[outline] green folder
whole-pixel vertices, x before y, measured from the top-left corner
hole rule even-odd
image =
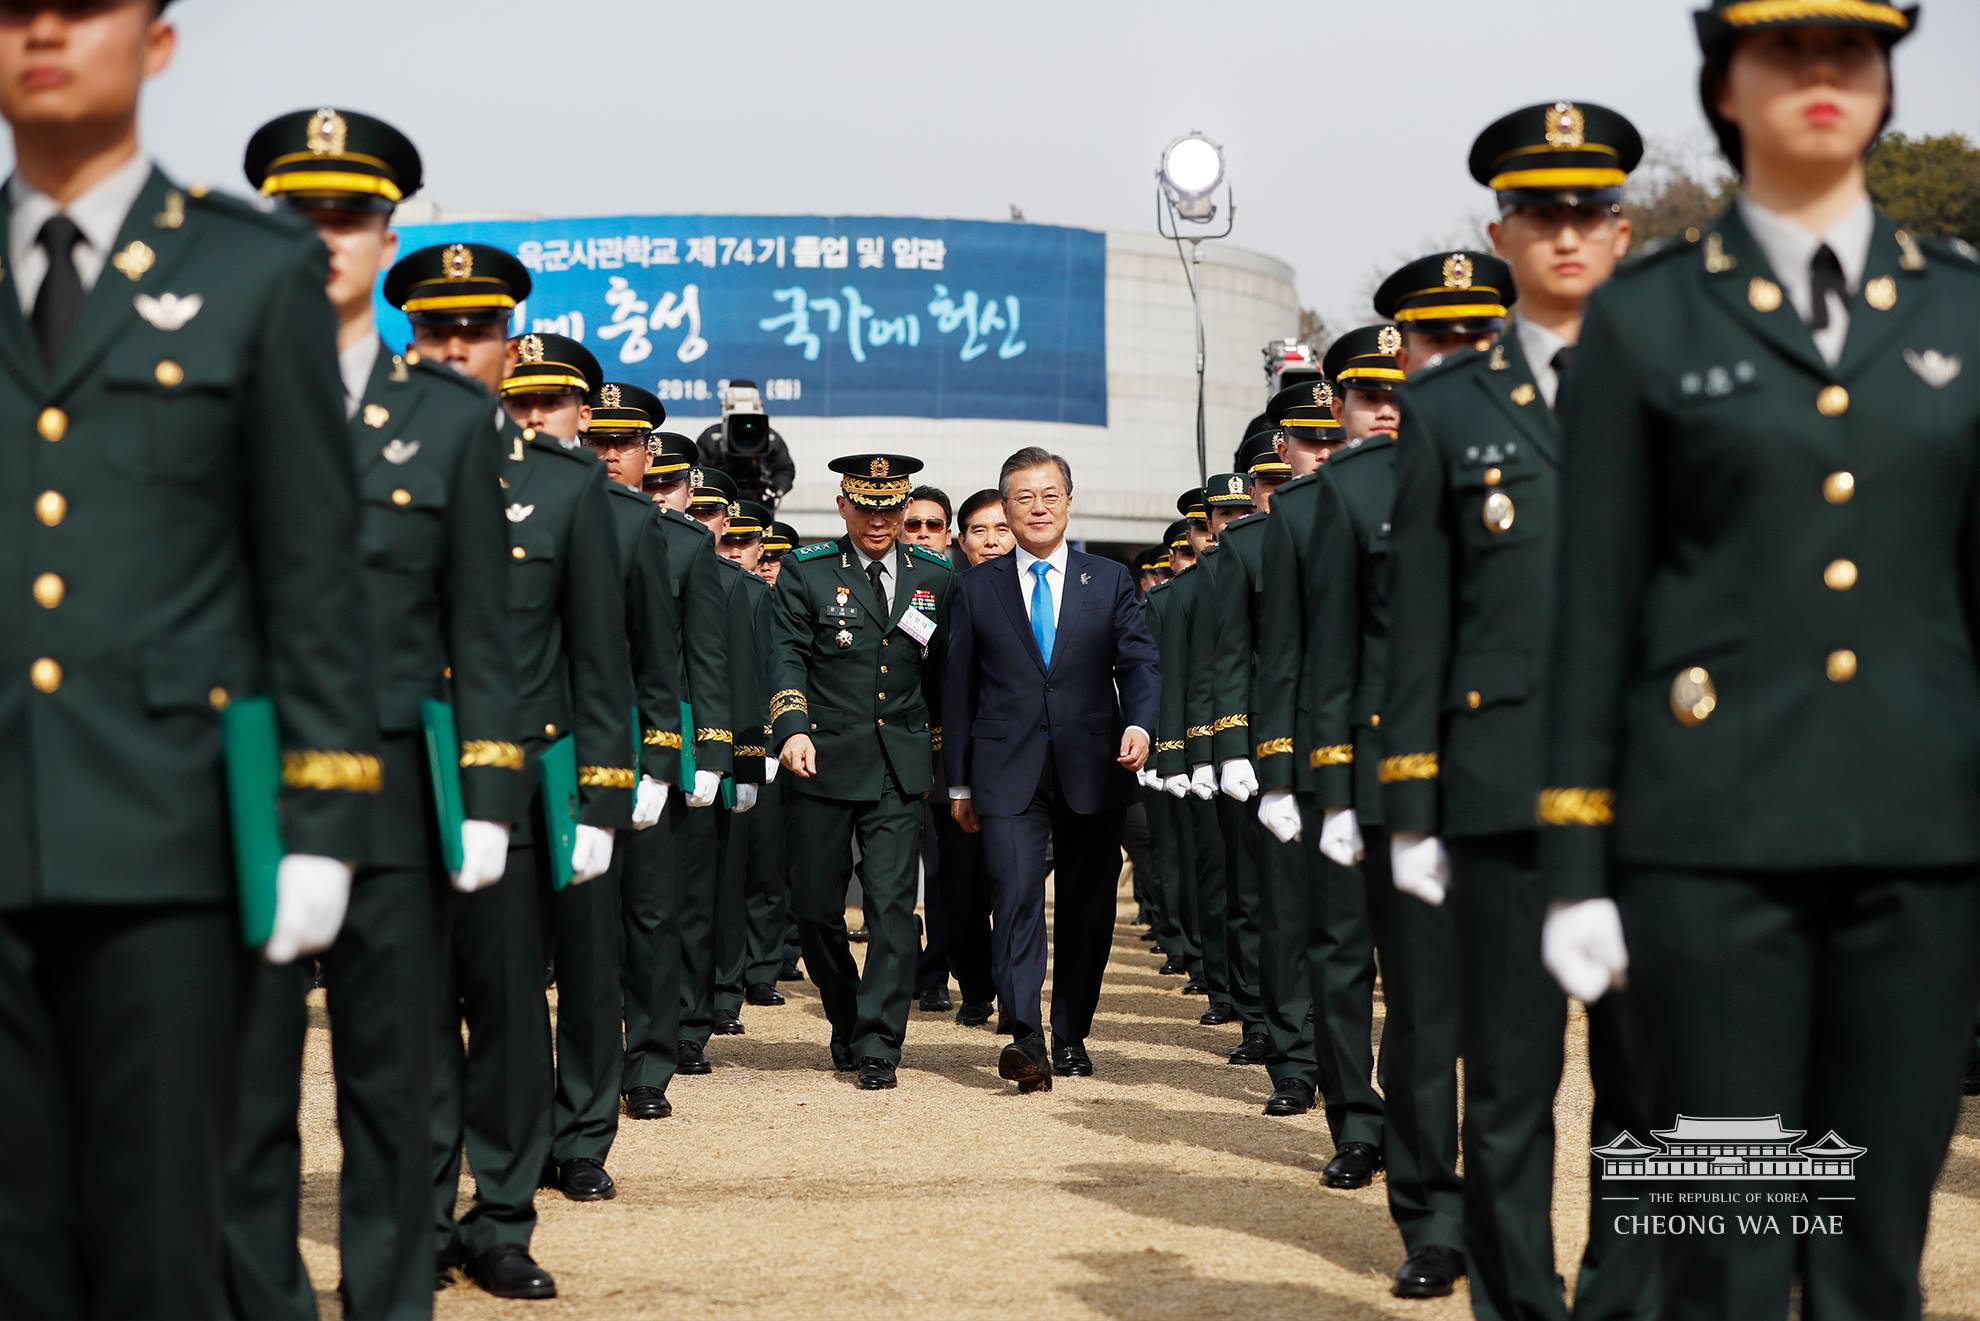
[[[275,706],[270,698],[256,697],[232,700],[219,717],[243,941],[249,948],[260,949],[271,935],[277,907],[277,873],[285,850],[281,832],[281,746]]]
[[[561,891],[570,884],[572,876],[572,858],[578,814],[578,795],[576,753],[572,738],[568,734],[552,743],[538,755],[537,767],[542,794],[545,833],[542,845],[548,855],[554,889]]]
[[[421,718],[434,801],[439,843],[443,864],[448,872],[458,874],[463,865],[462,825],[464,818],[464,804],[460,770],[460,746],[453,709],[449,703],[437,700],[426,700],[421,703]]]

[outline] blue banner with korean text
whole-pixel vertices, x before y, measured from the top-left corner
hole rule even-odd
[[[683,417],[716,415],[721,385],[736,377],[756,380],[771,415],[984,418],[1106,425],[1105,240],[1100,232],[1032,224],[861,217],[632,216],[455,222],[401,227],[401,254],[445,242],[481,242],[514,252],[531,273],[534,289],[516,314],[515,331],[555,332],[579,339],[597,355],[608,377],[645,386]],[[380,303],[380,331],[395,348],[411,338],[404,316]]]

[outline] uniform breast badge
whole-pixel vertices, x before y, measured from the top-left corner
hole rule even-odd
[[[151,325],[159,330],[169,332],[179,330],[197,316],[203,306],[203,296],[196,294],[182,296],[169,292],[156,296],[140,293],[134,297],[134,306],[139,315]]]
[[[848,629],[841,628],[835,635],[835,644],[840,649],[850,649],[853,644],[853,636]]]

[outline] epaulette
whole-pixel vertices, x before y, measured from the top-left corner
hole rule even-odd
[[[290,208],[278,208],[258,197],[249,198],[216,191],[201,182],[184,188],[174,188],[171,195],[181,195],[192,208],[256,224],[285,235],[294,236],[314,233],[313,226],[298,212]]]
[[[553,454],[567,461],[602,470],[603,463],[599,457],[582,445],[566,446],[549,433],[538,430],[529,442],[532,450]]]
[[[803,547],[792,553],[792,558],[801,562],[821,558],[839,553],[837,543],[828,541]]]
[[[461,373],[426,359],[416,351],[393,354],[394,365],[404,365],[410,372],[418,372],[422,380],[445,381],[449,387],[460,391],[470,398],[480,402],[486,402],[488,397],[484,388]]]
[[[1678,254],[1694,252],[1705,233],[1695,226],[1687,229],[1681,235],[1653,242],[1629,253],[1619,265],[1612,278],[1627,278],[1639,272],[1667,261]]]
[[[1970,269],[1980,268],[1980,250],[1962,237],[1922,237],[1917,240],[1918,246],[1931,256],[1954,266]]]
[[[1233,521],[1224,528],[1226,534],[1235,530],[1263,526],[1269,515],[1263,511],[1258,511]]]
[[[1495,342],[1491,348],[1483,350],[1468,347],[1451,354],[1446,355],[1430,366],[1415,370],[1403,384],[1402,389],[1406,393],[1426,383],[1473,365],[1489,361],[1500,346]],[[1513,333],[1509,325],[1505,334]]]
[[[1148,590],[1148,595],[1152,597],[1156,593],[1161,592],[1172,586],[1176,579],[1172,577],[1164,580],[1151,586]]]
[[[719,554],[716,558],[720,565],[724,566],[721,571],[734,571],[750,577],[755,577],[753,573],[737,562]]]
[[[953,566],[947,558],[937,554],[920,545],[909,545],[907,549],[910,556],[919,558],[953,572]]]
[[[1292,478],[1281,484],[1274,494],[1275,500],[1289,491],[1296,491],[1310,486],[1316,482],[1319,468],[1312,471]]]
[[[651,501],[648,497],[616,481],[607,481],[608,494],[618,497],[633,500],[643,505],[650,505]]]
[[[1380,441],[1388,441],[1387,445],[1369,438],[1362,443],[1352,443],[1335,451],[1322,466],[1320,470],[1323,474],[1328,468],[1336,468],[1345,463],[1371,452],[1378,452],[1393,445],[1393,437],[1382,437]]]

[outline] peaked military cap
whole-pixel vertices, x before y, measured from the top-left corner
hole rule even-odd
[[[675,432],[654,432],[648,439],[649,462],[642,481],[644,487],[651,488],[671,485],[686,478],[698,458],[698,449],[693,439]]]
[[[596,387],[591,397],[592,415],[590,434],[610,438],[620,444],[645,443],[665,413],[657,398],[642,388],[628,383],[608,381]],[[661,415],[654,417],[650,410],[659,407]]]
[[[1562,100],[1518,109],[1496,120],[1479,134],[1470,151],[1469,168],[1474,180],[1498,192],[1501,204],[1508,207],[1540,202],[1619,202],[1626,178],[1642,159],[1644,145],[1635,127],[1621,114],[1600,105]]]
[[[1276,439],[1280,432],[1276,429],[1266,429],[1251,434],[1241,445],[1238,457],[1238,466],[1253,476],[1266,478],[1283,477],[1290,474],[1292,466],[1277,453]]]
[[[1326,352],[1325,367],[1328,376],[1338,388],[1371,391],[1393,390],[1405,377],[1394,356],[1401,349],[1401,333],[1395,325],[1369,325],[1347,332],[1335,340]]]
[[[1173,551],[1178,550],[1193,553],[1188,538],[1189,521],[1185,518],[1173,522],[1166,531],[1165,538],[1168,548]]]
[[[920,460],[905,456],[889,454],[860,454],[833,459],[827,466],[842,476],[841,489],[848,501],[860,508],[877,511],[890,511],[904,506],[912,486],[910,478],[925,466]]]
[[[1870,0],[1715,0],[1707,9],[1693,12],[1700,47],[1709,52],[1726,45],[1743,33],[1790,26],[1830,26],[1870,29],[1890,47],[1916,29],[1919,6],[1902,7]]]
[[[772,521],[764,534],[763,551],[767,557],[779,556],[793,549],[798,544],[798,534],[792,525],[779,521]]]
[[[387,212],[419,191],[423,181],[421,157],[411,140],[390,124],[367,114],[327,108],[291,112],[267,122],[249,139],[242,164],[248,180],[261,193],[299,206]]]
[[[1186,521],[1199,523],[1207,521],[1208,509],[1203,488],[1196,487],[1186,490],[1177,497],[1175,504],[1177,511],[1184,516]]]
[[[734,506],[739,496],[739,489],[733,478],[721,469],[710,466],[696,466],[690,470],[688,479],[691,485],[690,508],[704,511],[723,506]]]
[[[1510,267],[1498,257],[1472,250],[1435,253],[1412,261],[1391,274],[1378,289],[1373,302],[1378,315],[1428,333],[1485,334],[1499,329],[1516,297]]]
[[[1322,377],[1283,388],[1268,401],[1266,416],[1272,426],[1287,433],[1290,438],[1329,444],[1339,435],[1340,425],[1332,410],[1334,384]]]
[[[590,395],[603,381],[602,368],[594,355],[584,345],[566,336],[544,333],[534,333],[515,337],[513,361],[502,382],[500,392],[502,397],[537,394],[569,394]]]
[[[476,323],[492,320],[506,321],[517,304],[526,299],[532,288],[531,276],[519,260],[501,249],[478,243],[454,243],[430,246],[411,253],[395,264],[385,279],[383,291],[387,300],[417,322],[448,324]]]
[[[1210,476],[1204,488],[1204,494],[1209,506],[1213,508],[1249,507],[1253,504],[1251,476],[1247,473],[1219,473]]]
[[[723,534],[723,540],[734,539],[740,540],[765,537],[771,521],[769,509],[760,502],[744,500],[732,504],[730,520]]]

